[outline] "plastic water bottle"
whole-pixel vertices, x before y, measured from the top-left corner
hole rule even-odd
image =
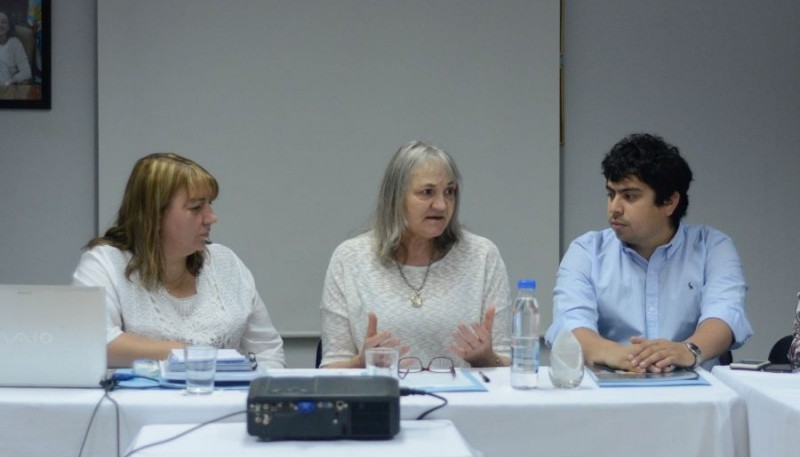
[[[523,279],[518,282],[518,292],[514,304],[512,322],[511,386],[516,389],[528,390],[536,388],[538,384],[538,370],[540,361],[539,324],[540,313],[538,303],[534,295],[536,287],[536,281],[531,279]]]

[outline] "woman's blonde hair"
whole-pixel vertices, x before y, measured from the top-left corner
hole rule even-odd
[[[129,279],[134,272],[138,273],[141,284],[148,290],[154,290],[160,284],[163,272],[163,249],[160,231],[162,217],[166,208],[177,191],[184,189],[190,194],[208,194],[210,202],[217,197],[219,190],[218,183],[212,175],[196,162],[173,153],[155,153],[144,157],[137,161],[128,180],[115,224],[101,237],[92,240],[87,244],[88,249],[101,245],[109,245],[131,253],[132,257],[125,269],[125,275]],[[205,256],[205,251],[198,251],[187,257],[186,264],[190,273],[197,276],[202,268]]]
[[[380,188],[378,200],[372,223],[376,254],[382,263],[388,266],[393,262],[395,253],[400,246],[401,239],[406,226],[405,213],[405,196],[411,173],[417,165],[431,161],[438,161],[444,165],[447,172],[456,185],[453,215],[443,233],[433,241],[438,254],[446,254],[450,249],[462,236],[462,231],[458,216],[460,196],[461,176],[453,159],[443,150],[433,145],[420,141],[412,141],[401,147],[394,155],[387,166]]]

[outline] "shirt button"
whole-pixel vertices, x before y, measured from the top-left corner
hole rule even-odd
[[[655,312],[655,308],[653,307],[649,307],[648,310],[650,312]]]

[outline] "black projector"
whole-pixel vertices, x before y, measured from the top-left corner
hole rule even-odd
[[[398,433],[400,425],[399,386],[397,380],[389,377],[359,377],[337,376],[299,377],[267,377],[259,377],[251,382],[247,402],[247,422],[248,434],[264,440],[316,440],[339,439],[371,440],[390,439]]]

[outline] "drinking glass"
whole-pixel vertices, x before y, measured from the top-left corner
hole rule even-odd
[[[212,393],[214,388],[214,379],[216,368],[217,348],[209,346],[188,346],[184,349],[186,372],[186,393],[194,395],[203,395]]]
[[[399,352],[394,348],[380,347],[370,348],[365,351],[365,362],[368,374],[372,376],[385,376],[397,378],[398,374],[398,368]]]

